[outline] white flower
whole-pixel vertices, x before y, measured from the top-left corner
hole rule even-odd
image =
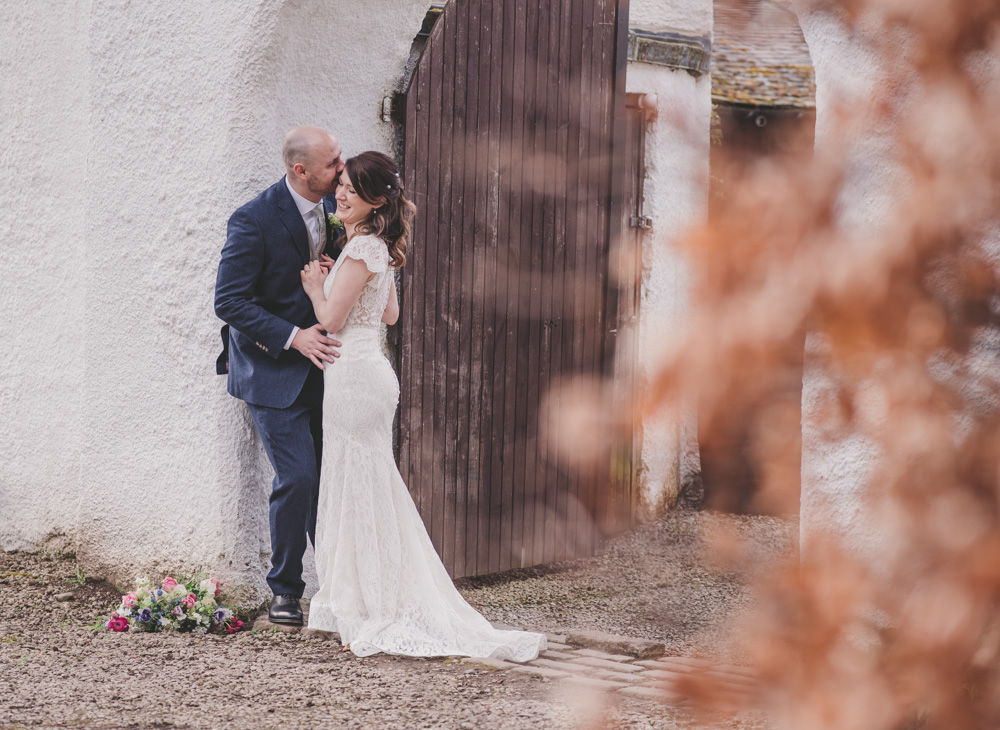
[[[208,633],[208,629],[204,627],[196,627],[193,631],[193,633],[202,634],[206,634]]]
[[[151,580],[147,577],[136,577],[136,583],[137,587],[148,587],[152,585]]]

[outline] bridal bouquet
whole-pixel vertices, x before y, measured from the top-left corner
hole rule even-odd
[[[206,633],[210,631],[234,633],[242,628],[243,622],[235,618],[232,610],[218,604],[215,599],[219,592],[219,582],[214,579],[197,576],[191,579],[179,581],[171,577],[164,578],[159,585],[154,584],[147,578],[138,578],[135,590],[126,594],[105,625],[109,629],[116,632],[124,632],[130,630],[153,632],[167,630],[182,632]]]

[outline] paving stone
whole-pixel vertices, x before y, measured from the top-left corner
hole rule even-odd
[[[609,653],[598,650],[583,648],[585,649],[577,649],[575,653],[580,656],[584,656],[603,659],[611,661],[624,662],[634,662],[634,657],[627,655]]]
[[[620,689],[619,694],[646,699],[650,699],[675,705],[684,702],[684,698],[679,695],[656,688],[632,686]]]
[[[273,623],[269,621],[266,615],[257,617],[252,626],[252,630],[257,631],[276,631],[282,633],[294,634],[302,631],[303,626],[290,625]]]
[[[742,684],[729,683],[716,681],[713,686],[720,693],[728,696],[751,697],[758,695],[758,687]]]
[[[651,659],[663,656],[665,649],[663,644],[654,641],[621,636],[602,632],[590,631],[581,631],[568,633],[565,642],[572,646],[599,650],[615,654],[621,654],[630,656],[640,659]]]
[[[492,658],[465,657],[460,660],[462,664],[466,664],[499,670],[504,670],[511,669],[522,666],[514,663]]]
[[[690,676],[690,673],[684,672],[669,671],[660,669],[647,669],[637,676],[643,677],[644,681],[675,681],[680,677]]]
[[[546,633],[547,640],[552,643],[567,644],[567,635],[564,634]]]
[[[539,654],[543,658],[557,660],[561,659],[566,660],[575,658],[577,655],[575,651],[571,653],[562,651],[552,650],[545,650]]]
[[[599,670],[589,676],[600,679],[619,682],[626,682],[632,684],[641,684],[645,682],[644,676],[645,672],[630,674],[619,672],[615,672]]]
[[[643,667],[602,659],[590,657],[581,657],[583,658],[573,659],[571,663],[607,670],[627,673],[640,672],[645,671]]]
[[[565,672],[545,667],[530,665],[519,665],[514,667],[509,671],[556,679],[563,678],[572,676]]]
[[[703,659],[687,657],[663,657],[657,660],[660,664],[687,670],[707,669],[713,666],[713,662]]]
[[[715,709],[727,711],[735,711],[752,707],[754,697],[751,693],[735,692],[721,688],[717,688],[712,694],[709,704]],[[651,685],[641,685],[645,688],[653,689],[673,696],[684,702],[697,702],[691,698],[681,693],[671,684],[655,684]]]
[[[738,674],[755,680],[759,677],[757,671],[750,667],[727,664],[717,664],[713,666],[713,670],[721,672],[725,672],[731,674]]]
[[[715,678],[729,684],[734,684],[742,686],[753,687],[759,686],[759,682],[756,677],[715,669],[709,669],[704,672],[705,675]]]
[[[535,666],[540,666],[561,671],[571,672],[575,674],[590,674],[594,672],[593,668],[589,666],[579,664],[572,661],[556,661],[543,658],[532,660],[528,665]]]
[[[560,681],[564,684],[593,689],[612,691],[630,686],[624,682],[616,681],[612,681],[590,677],[576,676],[570,676]]]

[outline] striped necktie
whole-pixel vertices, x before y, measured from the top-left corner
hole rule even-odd
[[[318,260],[319,256],[324,251],[326,242],[326,224],[324,207],[322,201],[313,209],[317,219],[317,239],[315,243],[311,248],[311,260]]]

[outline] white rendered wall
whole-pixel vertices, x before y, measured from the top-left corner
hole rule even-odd
[[[5,3],[0,6],[0,167],[4,182],[0,190],[0,331],[7,345],[0,352],[0,452],[4,461],[0,476],[0,544],[17,549],[38,546],[69,547],[75,524],[83,432],[81,424],[86,288],[87,185],[90,121],[89,97],[88,2],[73,3]]]
[[[824,366],[825,343],[813,333],[807,339],[802,408],[803,438],[801,520],[801,546],[806,554],[821,537],[834,536],[877,570],[885,567],[892,548],[886,541],[886,508],[892,506],[874,476],[882,454],[877,444],[857,433],[835,440],[824,430],[824,415],[830,398],[834,397],[830,372]],[[842,106],[863,111],[889,95],[901,110],[898,117],[943,121],[941,140],[958,139],[955,119],[935,117],[936,113],[948,111],[939,99],[929,100],[916,72],[908,64],[907,35],[889,35],[870,18],[861,17],[858,29],[849,32],[835,15],[818,12],[800,12],[800,21],[814,61],[817,83],[817,154],[835,140],[836,111]],[[844,256],[851,256],[851,247],[864,247],[881,236],[881,229],[891,226],[911,187],[905,163],[907,152],[897,141],[892,121],[864,125],[864,133],[852,138],[837,220],[846,240]],[[975,339],[961,366],[984,383],[982,392],[968,393],[971,406],[983,413],[994,412],[997,406],[993,394],[998,377],[996,367],[999,348],[997,332],[986,330]],[[886,423],[881,391],[872,384],[856,398],[856,413],[875,433]],[[971,177],[981,173],[973,160],[963,171]],[[945,381],[949,375],[943,371],[937,374]],[[942,156],[952,154],[946,145]],[[956,414],[958,422],[968,414]]]
[[[690,267],[678,244],[690,227],[703,224],[707,215],[711,108],[711,81],[708,73],[696,78],[685,71],[642,63],[628,63],[627,92],[647,94],[650,101],[655,101],[656,113],[646,130],[646,174],[643,204],[644,214],[652,219],[652,229],[646,232],[640,318],[640,377],[645,378],[655,373],[665,352],[683,336],[691,282]],[[654,517],[675,503],[683,483],[699,470],[696,412],[693,402],[680,402],[643,421],[640,509],[644,519]],[[630,5],[630,27],[654,32],[673,31],[694,37],[711,36],[713,15],[711,0],[660,1],[634,0]]]
[[[874,557],[880,552],[880,530],[871,520],[876,511],[877,487],[870,481],[880,458],[877,444],[857,433],[835,439],[826,431],[824,419],[830,398],[835,398],[834,382],[823,364],[826,345],[820,336],[812,332],[807,336],[802,403],[802,479],[800,517],[801,549],[806,553],[820,536],[836,536],[858,553]],[[835,141],[835,112],[841,106],[863,110],[875,95],[880,61],[861,34],[850,33],[835,16],[822,12],[800,12],[799,18],[814,64],[817,86],[816,154]],[[840,227],[847,235],[856,234],[857,245],[864,245],[887,221],[899,181],[889,131],[871,127],[868,134],[857,138],[848,158],[847,182],[840,203]],[[863,391],[855,404],[858,414],[877,428],[881,420],[878,390]]]
[[[391,127],[378,119],[382,96],[396,88],[426,5],[410,0],[376,0],[362,6],[344,2],[251,0],[212,3],[184,0],[160,4],[93,2],[4,4],[0,12],[0,127],[5,178],[0,219],[4,351],[0,427],[6,465],[0,480],[0,548],[75,549],[88,571],[126,582],[138,571],[213,569],[230,585],[243,584],[260,593],[267,556],[267,501],[272,473],[255,439],[245,406],[225,393],[225,378],[213,373],[221,339],[212,304],[216,269],[229,213],[283,175],[279,146],[288,127],[312,123],[334,131],[349,155],[370,147],[390,151]]]

